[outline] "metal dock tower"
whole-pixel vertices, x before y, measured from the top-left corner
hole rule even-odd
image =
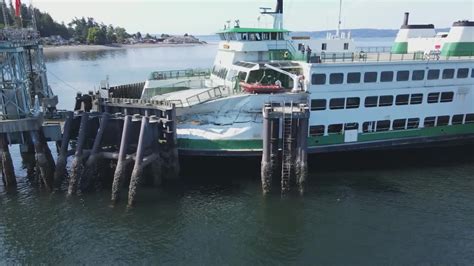
[[[309,120],[310,112],[307,103],[286,103],[281,104],[277,103],[266,104],[263,108],[263,147],[261,167],[261,173],[262,189],[264,194],[268,194],[271,190],[272,179],[281,168],[281,193],[286,195],[290,190],[290,186],[293,181],[297,184],[300,193],[304,194],[304,186],[307,176],[307,140],[309,128]],[[279,160],[280,154],[282,159]]]
[[[60,139],[61,130],[59,124],[50,125],[44,124],[44,118],[53,116],[56,111],[56,107],[58,100],[48,85],[42,47],[39,42],[39,34],[36,30],[19,28],[5,28],[0,31],[0,73],[1,77],[0,86],[0,151],[3,181],[6,187],[15,186],[16,180],[8,145],[20,144],[22,156],[27,161],[29,175],[36,169],[44,186],[52,190],[52,173],[54,169],[54,162],[47,141],[55,141]]]

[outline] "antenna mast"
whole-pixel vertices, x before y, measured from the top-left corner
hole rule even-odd
[[[5,0],[2,0],[2,12],[4,23],[4,27],[7,28],[9,27],[8,19],[6,9],[7,9],[6,5]]]
[[[273,16],[274,19],[274,23],[273,28],[276,29],[283,29],[283,0],[277,0],[277,4],[274,12],[268,11],[271,9],[269,8],[260,8],[261,10],[261,14],[269,15]]]
[[[33,5],[33,0],[31,0],[30,5],[30,11],[32,14],[32,26],[34,30],[37,30],[37,25],[35,13],[35,9]]]
[[[339,39],[341,35],[340,36],[341,25],[342,21],[341,23],[342,7],[342,0],[340,0],[339,13],[339,17],[337,30],[336,34]]]

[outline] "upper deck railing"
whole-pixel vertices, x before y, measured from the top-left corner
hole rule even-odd
[[[208,69],[188,69],[184,70],[178,70],[160,71],[156,71],[151,73],[149,77],[149,80],[158,80],[177,79],[181,78],[202,77],[209,77],[211,73],[212,72]]]
[[[379,62],[391,62],[414,61],[434,61],[467,60],[474,60],[474,52],[468,56],[443,56],[438,53],[429,53],[419,52],[403,54],[396,54],[389,52],[371,52],[359,51],[361,52],[347,53],[312,53],[310,57],[306,56],[305,60],[297,60],[315,64],[320,63],[356,63]]]

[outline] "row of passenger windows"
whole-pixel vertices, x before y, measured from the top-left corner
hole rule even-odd
[[[372,72],[367,72],[363,73],[357,72],[351,72],[346,75],[343,73],[335,73],[329,74],[329,84],[343,84],[345,80],[347,84],[354,84],[361,83],[361,79],[365,83],[374,83],[378,81],[383,82],[393,82],[394,80],[399,81],[406,81],[410,80],[410,71],[406,70],[396,71],[397,72],[392,71]],[[455,77],[459,79],[468,78],[469,74],[469,68],[460,68],[455,75],[456,69],[445,69],[442,71],[438,69],[433,69],[427,71],[427,80],[436,80],[440,78],[445,79],[452,79]],[[325,85],[327,82],[327,74],[321,73],[321,74],[312,74],[312,85]],[[425,80],[426,72],[425,70],[415,70],[411,72],[411,80],[416,81]],[[471,73],[471,78],[474,78],[474,69]],[[345,75],[346,79],[343,79]]]
[[[385,120],[364,122],[362,125],[362,133],[381,132],[385,132],[390,130],[399,131],[397,130],[417,129],[420,125],[420,118],[410,118],[408,119]],[[469,124],[474,123],[474,114],[460,114],[450,117],[450,116],[426,117],[423,122],[425,128],[440,126],[445,126],[449,125],[449,121],[453,125]],[[359,123],[347,123],[345,124],[333,124],[328,126],[327,131],[328,134],[340,134],[348,130],[359,130]],[[310,126],[310,136],[324,136],[326,127],[324,125]]]
[[[415,93],[417,94],[402,94],[395,97],[391,95],[377,96],[369,96],[365,98],[364,106],[367,108],[376,107],[384,107],[396,105],[398,106],[405,105],[415,105],[423,103],[423,94]],[[329,100],[329,109],[333,110],[344,109],[355,109],[360,107],[360,97],[350,97],[348,98],[334,98]],[[454,92],[436,92],[428,94],[427,103],[443,103],[452,102],[454,97]],[[315,99],[311,101],[311,111],[321,111],[327,109],[327,99]]]

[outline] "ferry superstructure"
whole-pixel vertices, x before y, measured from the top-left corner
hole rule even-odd
[[[306,38],[290,37],[290,32],[283,28],[283,0],[278,0],[276,9],[273,13],[266,9],[261,13],[274,17],[274,28],[242,28],[237,20],[233,27],[229,25],[218,33],[221,39],[213,68],[208,70],[159,71],[151,74],[145,85],[142,95],[144,99],[164,100],[176,103],[179,121],[178,130],[179,149],[182,154],[197,155],[251,156],[260,154],[262,147],[262,108],[265,103],[276,102],[283,104],[294,102],[307,102],[311,107],[310,125],[308,140],[308,152],[312,153],[363,149],[423,146],[444,143],[462,143],[474,140],[474,23],[469,21],[456,22],[441,44],[437,44],[438,35],[427,36],[426,26],[409,25],[407,16],[391,53],[368,53],[355,50],[354,43],[349,34],[339,34],[320,40],[310,40]],[[423,31],[425,40],[420,43],[410,39],[418,34]]]

